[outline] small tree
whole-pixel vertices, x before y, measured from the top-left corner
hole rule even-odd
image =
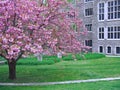
[[[23,55],[29,54],[44,53],[42,52],[49,53],[51,49],[52,50],[52,54],[56,54],[59,50],[66,52],[77,52],[81,51],[84,47],[80,41],[78,41],[77,36],[81,34],[79,30],[76,34],[72,26],[73,22],[75,24],[77,28],[81,28],[82,23],[78,17],[76,12],[74,18],[69,18],[69,15],[71,15],[71,12],[76,11],[64,0],[45,0],[43,4],[43,0],[36,0],[38,1],[32,0],[3,0],[5,1],[0,1],[0,56],[4,57],[8,62],[9,70],[9,79],[15,79],[16,77],[16,63],[22,56]],[[69,14],[68,16],[68,12],[69,10]]]

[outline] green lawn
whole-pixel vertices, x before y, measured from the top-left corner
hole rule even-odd
[[[21,86],[23,87],[19,86],[0,86],[0,90],[120,90],[120,80],[116,80],[118,81],[111,81],[97,82],[92,83],[94,82],[85,83],[75,84],[70,84],[58,85],[44,86]]]
[[[4,61],[5,59],[1,57],[0,56],[0,61]]]
[[[120,76],[120,58],[116,57],[116,58],[105,57],[105,58],[89,60],[70,61],[62,61],[58,63],[56,63],[52,65],[17,65],[17,79],[13,81],[9,80],[8,79],[8,66],[6,65],[0,65],[0,82],[45,82],[62,81],[71,80],[86,79],[99,78],[112,77],[116,77]]]

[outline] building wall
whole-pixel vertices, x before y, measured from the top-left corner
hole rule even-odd
[[[99,21],[98,18],[98,3],[101,2],[105,2],[105,6],[107,9],[106,3],[111,0],[93,0],[93,2],[91,2],[85,3],[84,0],[81,0],[78,6],[80,7],[80,17],[85,25],[86,24],[92,23],[92,32],[88,32],[88,37],[84,39],[91,39],[92,41],[92,51],[95,52],[99,52],[99,46],[103,46],[103,53],[105,54],[109,54],[107,53],[107,47],[110,46],[111,46],[111,53],[108,53],[113,55],[117,55],[116,52],[116,47],[120,47],[120,39],[116,40],[115,39],[109,40],[107,37],[107,28],[110,26],[120,26],[120,18],[115,20],[108,20],[106,16],[108,15],[105,15],[106,19],[103,21]],[[102,40],[101,41],[98,37],[98,28],[100,27],[104,27],[104,39]],[[85,16],[84,13],[85,15],[85,9],[87,9],[88,8],[93,8],[93,15],[89,16]],[[120,55],[119,53],[118,55]]]

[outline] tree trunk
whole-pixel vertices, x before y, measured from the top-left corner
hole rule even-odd
[[[16,79],[16,61],[14,60],[10,61],[8,61],[9,71],[9,79],[13,80]]]

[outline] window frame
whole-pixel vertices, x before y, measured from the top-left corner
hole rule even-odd
[[[98,28],[98,40],[104,40],[105,38],[105,27],[101,27],[103,26],[99,27]],[[100,28],[103,28],[104,31],[103,32],[99,32]],[[100,38],[100,33],[101,35],[102,38]],[[103,33],[103,38],[102,36]]]
[[[120,33],[120,27],[119,25],[113,25],[115,26],[111,26],[109,27],[108,25],[107,29],[107,40],[120,40],[120,35],[119,37]],[[108,28],[112,28],[111,27],[113,28],[113,35],[112,33],[113,37],[114,38],[108,38],[109,37],[108,32],[109,34]],[[119,28],[119,31],[117,28],[118,32],[119,33],[117,33],[119,38],[115,38],[115,27],[118,28]]]
[[[84,15],[85,17],[89,17],[93,16],[94,12],[93,13],[93,8],[84,8]],[[92,9],[92,14],[90,14],[86,15],[86,10],[89,10]]]
[[[112,54],[112,47],[111,45],[107,45],[106,49],[106,53],[109,54]],[[110,47],[111,48],[111,52],[109,53],[108,52],[108,47]]]
[[[84,0],[84,3],[94,2],[94,0],[88,1]]]
[[[98,14],[98,21],[104,21],[105,19],[105,15],[106,17],[105,12],[105,2],[99,2],[97,6],[98,8],[97,12]],[[99,19],[100,11],[99,13],[100,8],[99,5],[103,3],[104,5],[103,9],[102,7],[103,13],[100,14],[104,14],[104,19],[99,20],[101,19]]]
[[[92,23],[89,23],[89,24],[85,24],[85,27],[87,29],[88,32],[92,32],[92,27],[93,26]],[[88,29],[88,28],[90,28]],[[90,29],[90,30],[89,30]]]
[[[116,48],[119,47],[120,49],[120,46],[115,46],[115,52],[116,55],[120,55],[120,53],[117,53],[117,49]],[[120,52],[120,51],[119,50],[119,52]]]
[[[84,44],[86,46],[92,47],[93,46],[93,43],[92,42],[93,42],[93,40],[86,40],[84,41]],[[86,44],[86,42],[88,43]],[[89,43],[91,43],[90,45]],[[89,41],[91,41],[89,42]],[[88,45],[87,44],[88,44]]]
[[[104,47],[103,45],[99,45],[98,48],[98,52],[100,53],[104,53]],[[101,46],[103,50],[102,49],[103,52],[100,52],[100,48]]]
[[[116,0],[109,0],[111,1],[107,1],[107,18],[108,21],[115,20],[120,20],[120,17],[118,18],[119,17],[115,18],[115,15],[115,6],[120,7],[120,5],[115,5],[115,2]],[[113,2],[113,19],[110,18],[109,20],[108,16],[109,18],[108,11],[109,5],[108,4],[109,2]],[[119,13],[120,15],[120,11],[118,11],[120,10],[116,11],[116,13]],[[111,11],[110,13],[112,13]],[[118,1],[120,0],[117,0]]]

